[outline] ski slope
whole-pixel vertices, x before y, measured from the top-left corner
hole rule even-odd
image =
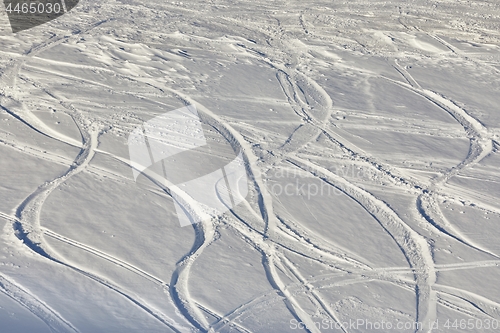
[[[83,0],[69,12],[51,22],[14,34],[1,4],[0,16],[0,332],[312,332],[495,332],[500,326],[500,81],[500,3],[493,0],[415,1],[237,1]],[[189,105],[196,107],[209,148],[200,157],[185,161],[172,156],[175,176],[183,181],[207,174],[218,165],[228,165],[240,151],[246,173],[246,198],[224,213],[181,228],[170,183],[160,179],[153,166],[139,173],[129,148],[129,136],[156,117]]]

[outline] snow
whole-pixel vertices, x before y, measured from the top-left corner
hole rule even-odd
[[[6,12],[0,13],[0,332],[384,332],[494,332],[500,324],[500,170],[500,33],[500,4],[495,1],[299,1],[236,1],[82,0],[71,11],[47,23],[13,34]]]

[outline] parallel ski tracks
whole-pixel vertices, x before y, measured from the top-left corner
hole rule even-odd
[[[0,274],[0,292],[4,294],[44,322],[47,327],[53,332],[59,333],[80,332],[70,322],[65,319],[58,313],[33,294],[12,280]],[[0,212],[0,216],[4,215]]]
[[[427,242],[377,198],[348,181],[298,157],[295,153],[323,133],[333,142],[348,150],[353,158],[362,160],[377,168],[387,177],[401,181],[406,188],[420,194],[417,205],[425,218],[442,232],[475,249],[498,257],[460,234],[438,211],[436,196],[443,195],[441,187],[452,177],[464,169],[479,162],[493,150],[493,139],[484,126],[451,101],[437,93],[423,89],[409,74],[396,65],[396,69],[404,76],[408,84],[394,80],[390,81],[420,95],[452,115],[464,128],[471,141],[471,148],[468,156],[461,164],[433,180],[431,186],[399,175],[398,170],[377,161],[328,128],[328,122],[331,115],[332,101],[317,83],[296,69],[299,59],[269,58],[270,50],[248,50],[276,70],[278,80],[293,110],[304,121],[277,151],[273,151],[265,160],[269,169],[285,161],[313,172],[319,178],[341,189],[362,207],[369,211],[401,248],[411,267],[407,269],[400,268],[384,271],[385,277],[375,277],[417,289],[418,305],[418,319],[430,322],[435,316],[435,306],[440,299],[433,293],[444,293],[441,286],[435,284],[435,273],[441,269],[455,269],[451,266],[441,268],[433,262]],[[100,152],[97,148],[98,132],[82,133],[86,141],[83,145],[52,133],[28,116],[16,114],[5,108],[7,112],[43,134],[83,149],[65,175],[39,188],[20,205],[14,218],[0,212],[0,217],[13,221],[21,237],[36,252],[59,263],[43,245],[43,235],[53,238],[109,261],[155,283],[168,287],[181,313],[200,331],[219,330],[252,307],[251,302],[220,318],[215,325],[210,326],[199,309],[209,311],[191,299],[187,287],[191,265],[214,239],[214,231],[219,221],[194,227],[197,237],[192,249],[179,263],[169,284],[136,267],[98,250],[60,235],[39,225],[39,215],[44,201],[53,189],[73,175],[88,168],[93,155]],[[283,284],[274,268],[284,264],[296,278],[298,288],[311,295],[322,308],[336,321],[336,315],[322,299],[320,295],[293,265],[291,261],[276,249],[280,248],[298,251],[303,245],[294,245],[285,241],[290,234],[312,246],[318,254],[331,256],[328,260],[322,258],[325,265],[340,260],[344,265],[369,276],[377,271],[341,250],[305,235],[305,231],[292,227],[285,221],[280,220],[273,209],[273,198],[260,178],[260,170],[255,166],[259,160],[253,152],[251,145],[226,121],[181,92],[161,86],[150,80],[138,80],[164,91],[169,91],[177,95],[182,102],[196,104],[200,110],[210,121],[234,146],[243,149],[248,171],[260,196],[258,214],[249,204],[247,207],[253,218],[262,220],[265,225],[264,233],[254,229],[249,231],[236,221],[229,222],[232,227],[250,240],[254,247],[262,253],[270,282],[276,290],[272,295],[278,299],[283,299],[279,294],[285,295],[285,301],[291,312],[310,324],[311,319],[295,300],[290,287]],[[77,271],[121,294],[177,332],[171,320],[134,299],[119,288],[96,276],[73,267]],[[302,80],[308,82],[316,95],[326,97],[320,106],[323,116],[319,120],[311,110],[306,92],[297,82]],[[28,51],[25,56],[33,56],[63,41],[65,37],[55,38]],[[415,275],[415,286],[408,282],[402,283],[395,278],[398,273]],[[9,74],[14,85],[23,62],[17,62]],[[48,154],[45,158],[61,164],[68,164],[69,160]],[[287,54],[286,41],[280,41],[280,55]],[[4,145],[21,150],[16,142],[2,141]],[[271,39],[279,40],[282,36],[258,31]],[[34,149],[28,153],[38,157],[45,155]],[[300,21],[304,30],[308,26],[301,15]],[[456,269],[466,269],[476,266],[472,263]],[[490,261],[485,267],[498,265],[497,261]],[[113,156],[119,160],[130,165],[130,161]],[[252,30],[238,21],[240,28]],[[489,305],[494,308],[499,305],[490,301]],[[98,26],[106,21],[100,21],[93,25]],[[466,293],[466,297],[479,297]],[[249,331],[241,326],[240,330]]]

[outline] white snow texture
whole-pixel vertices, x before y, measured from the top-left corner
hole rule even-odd
[[[47,23],[13,34],[4,6],[0,6],[0,333],[55,332],[107,333],[152,332],[419,332],[499,332],[500,320],[500,1],[441,0],[353,1],[310,0],[244,1],[82,0],[69,12]]]

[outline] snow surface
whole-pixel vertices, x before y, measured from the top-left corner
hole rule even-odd
[[[13,34],[3,9],[0,19],[0,332],[293,332],[494,332],[500,318],[500,39],[500,4],[497,0],[330,1],[238,1],[83,0],[69,13],[44,25]],[[181,228],[169,188],[144,173],[135,180],[127,141],[131,133],[145,122],[187,105],[194,105],[205,120],[204,132],[215,148],[210,153],[229,164],[234,149],[242,152],[248,177],[247,199],[219,217]],[[339,326],[349,320],[393,324],[392,330],[366,326]],[[207,174],[207,165],[193,160],[194,173]],[[396,329],[397,322],[421,325]]]

